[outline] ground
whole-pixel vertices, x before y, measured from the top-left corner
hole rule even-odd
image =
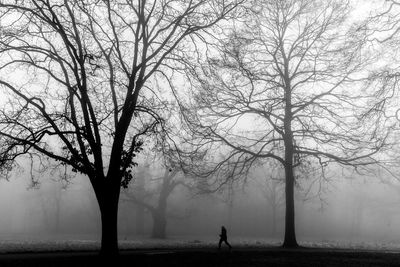
[[[101,244],[93,239],[78,239],[61,237],[50,239],[24,236],[17,240],[14,235],[12,239],[4,236],[0,239],[0,267],[15,266],[38,266],[42,267],[53,266],[148,266],[155,267],[160,266],[164,267],[171,266],[191,266],[195,267],[204,266],[254,267],[265,266],[400,266],[400,244],[396,241],[382,243],[338,241],[301,241],[302,248],[293,250],[281,249],[279,240],[245,239],[234,238],[230,241],[234,248],[231,252],[225,245],[220,252],[217,248],[218,238],[213,237],[198,239],[193,237],[185,238],[179,237],[163,240],[143,238],[120,238],[120,244],[121,254],[117,262],[105,264],[107,259],[101,258],[97,255]]]
[[[118,260],[114,260],[105,264],[106,260],[98,256],[96,252],[72,252],[18,253],[4,254],[0,255],[0,266],[39,266],[43,267],[52,266],[62,267],[63,266],[148,266],[155,267],[160,266],[164,267],[171,266],[191,266],[195,267],[204,266],[210,267],[215,266],[245,267],[272,266],[382,266],[400,266],[400,253],[393,253],[373,251],[343,250],[338,250],[315,248],[305,248],[293,250],[287,250],[278,248],[254,249],[250,248],[236,249],[230,252],[227,250],[220,251],[208,248],[184,249],[134,250],[128,250],[122,251]]]

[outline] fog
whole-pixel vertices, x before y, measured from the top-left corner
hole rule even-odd
[[[381,177],[342,177],[338,175],[328,181],[318,181],[318,190],[312,188],[306,195],[309,188],[304,181],[296,190],[296,229],[299,240],[320,242],[331,241],[360,242],[394,242],[400,239],[400,234],[396,227],[400,222],[400,215],[397,208],[400,203],[400,184]],[[76,176],[67,186],[49,175],[44,175],[36,187],[32,187],[30,177],[26,171],[21,171],[9,180],[0,180],[0,235],[7,240],[24,240],[28,239],[43,240],[73,239],[98,240],[101,232],[100,215],[95,197],[86,177]],[[181,186],[176,187],[168,199],[167,218],[167,239],[176,239],[202,239],[217,240],[220,226],[225,225],[228,230],[228,235],[233,242],[238,239],[265,240],[282,240],[284,231],[284,203],[282,199],[282,184],[276,183],[276,196],[275,227],[271,198],[266,198],[272,194],[271,188],[266,185],[272,181],[259,176],[244,182],[240,180],[215,193],[209,194],[196,194]],[[138,229],[137,220],[137,205],[128,201],[121,201],[119,211],[119,240],[147,239],[151,237],[152,217],[148,211],[144,212],[144,229]],[[144,182],[150,183],[150,178]]]
[[[2,3],[0,57],[0,240],[56,240],[89,240],[101,243],[102,254],[118,255],[118,240],[189,240],[193,242],[227,240],[220,226],[225,226],[232,245],[248,240],[281,244],[287,249],[308,243],[400,243],[399,225],[400,181],[393,178],[397,175],[399,118],[398,99],[398,45],[400,29],[400,6],[397,2],[374,11],[380,4],[355,1],[266,1],[228,1],[156,1],[109,5],[109,1],[63,3],[44,1],[38,6],[35,1],[7,2]]]

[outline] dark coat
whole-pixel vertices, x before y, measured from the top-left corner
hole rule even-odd
[[[225,227],[222,227],[221,230],[221,234],[220,235],[221,239],[227,239],[227,232]]]

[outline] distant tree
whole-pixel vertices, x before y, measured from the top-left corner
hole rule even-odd
[[[221,42],[208,51],[209,58],[195,67],[188,66],[188,74],[190,78],[195,102],[188,103],[183,96],[179,98],[191,136],[190,143],[213,152],[208,158],[209,163],[217,162],[208,170],[201,166],[199,172],[232,179],[248,173],[254,164],[262,164],[266,160],[274,160],[281,165],[285,173],[285,203],[286,207],[284,247],[296,247],[294,192],[297,170],[309,162],[317,164],[321,179],[328,164],[332,163],[357,168],[378,162],[374,157],[385,143],[384,129],[373,120],[362,120],[370,96],[361,91],[356,81],[363,78],[363,69],[370,62],[363,53],[365,34],[353,27],[347,19],[350,12],[349,1],[295,0],[279,0],[275,1],[250,1],[247,19],[236,23]],[[221,161],[214,155],[217,148],[223,156]]]
[[[234,209],[235,201],[234,203],[235,197],[234,183],[231,179],[226,186],[228,188],[226,189],[227,193],[226,200],[225,200],[228,210],[228,221],[227,228],[230,230],[232,230],[233,221],[233,217]]]
[[[152,178],[150,172],[146,172],[149,176],[145,177],[141,177],[139,181],[147,179],[149,181],[146,185],[153,184],[152,188],[146,187],[148,189],[142,188],[140,184],[135,188],[135,183],[132,184],[132,189],[122,190],[122,200],[129,201],[144,208],[151,213],[153,222],[152,233],[152,238],[166,238],[167,220],[169,216],[168,211],[168,199],[176,188],[179,186],[187,186],[180,174],[180,169],[176,166],[164,166],[164,171],[162,176],[157,178]],[[138,190],[141,190],[141,194],[138,194]],[[145,172],[141,172],[142,176]],[[149,167],[152,167],[150,163]]]
[[[205,1],[201,0],[187,1],[172,0],[148,1],[110,1],[88,0],[83,1],[33,0],[5,0],[0,2],[1,33],[0,38],[0,85],[3,103],[0,115],[0,137],[12,140],[11,147],[1,147],[12,158],[29,153],[34,154],[38,158],[48,158],[70,167],[71,171],[86,174],[93,187],[101,211],[102,229],[101,253],[105,255],[118,254],[117,229],[117,213],[121,185],[126,186],[132,178],[132,169],[135,165],[134,159],[141,150],[146,137],[161,130],[163,121],[156,113],[166,108],[167,97],[157,91],[161,84],[167,85],[175,70],[180,70],[179,60],[192,51],[196,41],[206,41],[203,35],[212,36],[208,31],[220,21],[228,18],[241,1]]]
[[[63,189],[60,183],[53,182],[53,183],[48,185],[49,187],[44,190],[40,190],[38,194],[40,204],[42,208],[44,215],[44,219],[48,224],[47,226],[53,233],[58,234],[60,231],[60,224],[62,204]]]
[[[285,201],[283,191],[284,180],[283,173],[283,169],[281,172],[279,166],[268,166],[268,172],[264,171],[265,176],[263,177],[262,182],[259,187],[262,191],[263,195],[267,201],[267,202],[271,209],[271,220],[272,224],[271,232],[274,237],[276,234],[277,222],[279,209],[283,206]]]
[[[135,176],[135,193],[136,191],[135,197],[138,199],[143,199],[146,194],[145,187],[146,177],[148,177],[145,167],[149,168],[148,167],[146,163],[143,167],[138,169],[138,173]],[[145,223],[144,219],[145,215],[145,207],[142,206],[144,205],[136,205],[135,213],[136,233],[137,234],[143,234],[144,232],[144,227]]]

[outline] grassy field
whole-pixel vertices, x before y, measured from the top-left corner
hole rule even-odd
[[[159,267],[174,266],[228,266],[233,267],[244,266],[248,267],[275,266],[389,266],[400,266],[400,253],[393,253],[374,251],[342,250],[322,249],[315,249],[311,248],[294,250],[286,250],[278,248],[262,249],[253,249],[249,248],[234,250],[230,252],[226,250],[219,251],[215,249],[205,248],[204,249],[132,250],[122,251],[120,257],[112,262],[107,262],[101,258],[94,252],[58,252],[36,253],[20,253],[4,254],[0,255],[0,266],[39,266],[43,267],[50,266],[139,266]]]
[[[228,266],[232,267],[241,266],[326,266],[400,266],[400,242],[377,243],[340,241],[316,241],[302,242],[303,248],[294,250],[285,250],[280,247],[280,242],[276,240],[249,239],[245,238],[241,239],[237,238],[230,241],[234,248],[230,253],[224,245],[221,251],[217,251],[217,241],[214,237],[199,239],[194,237],[180,238],[162,240],[145,238],[123,239],[118,243],[122,253],[117,262],[109,263],[105,266],[149,266],[153,267],[180,266],[190,267],[207,266]],[[98,258],[99,242],[89,238],[85,239],[77,239],[60,237],[56,239],[47,239],[23,236],[19,239],[0,237],[0,267],[7,266],[38,266],[42,267],[51,266],[103,266],[104,259]]]

